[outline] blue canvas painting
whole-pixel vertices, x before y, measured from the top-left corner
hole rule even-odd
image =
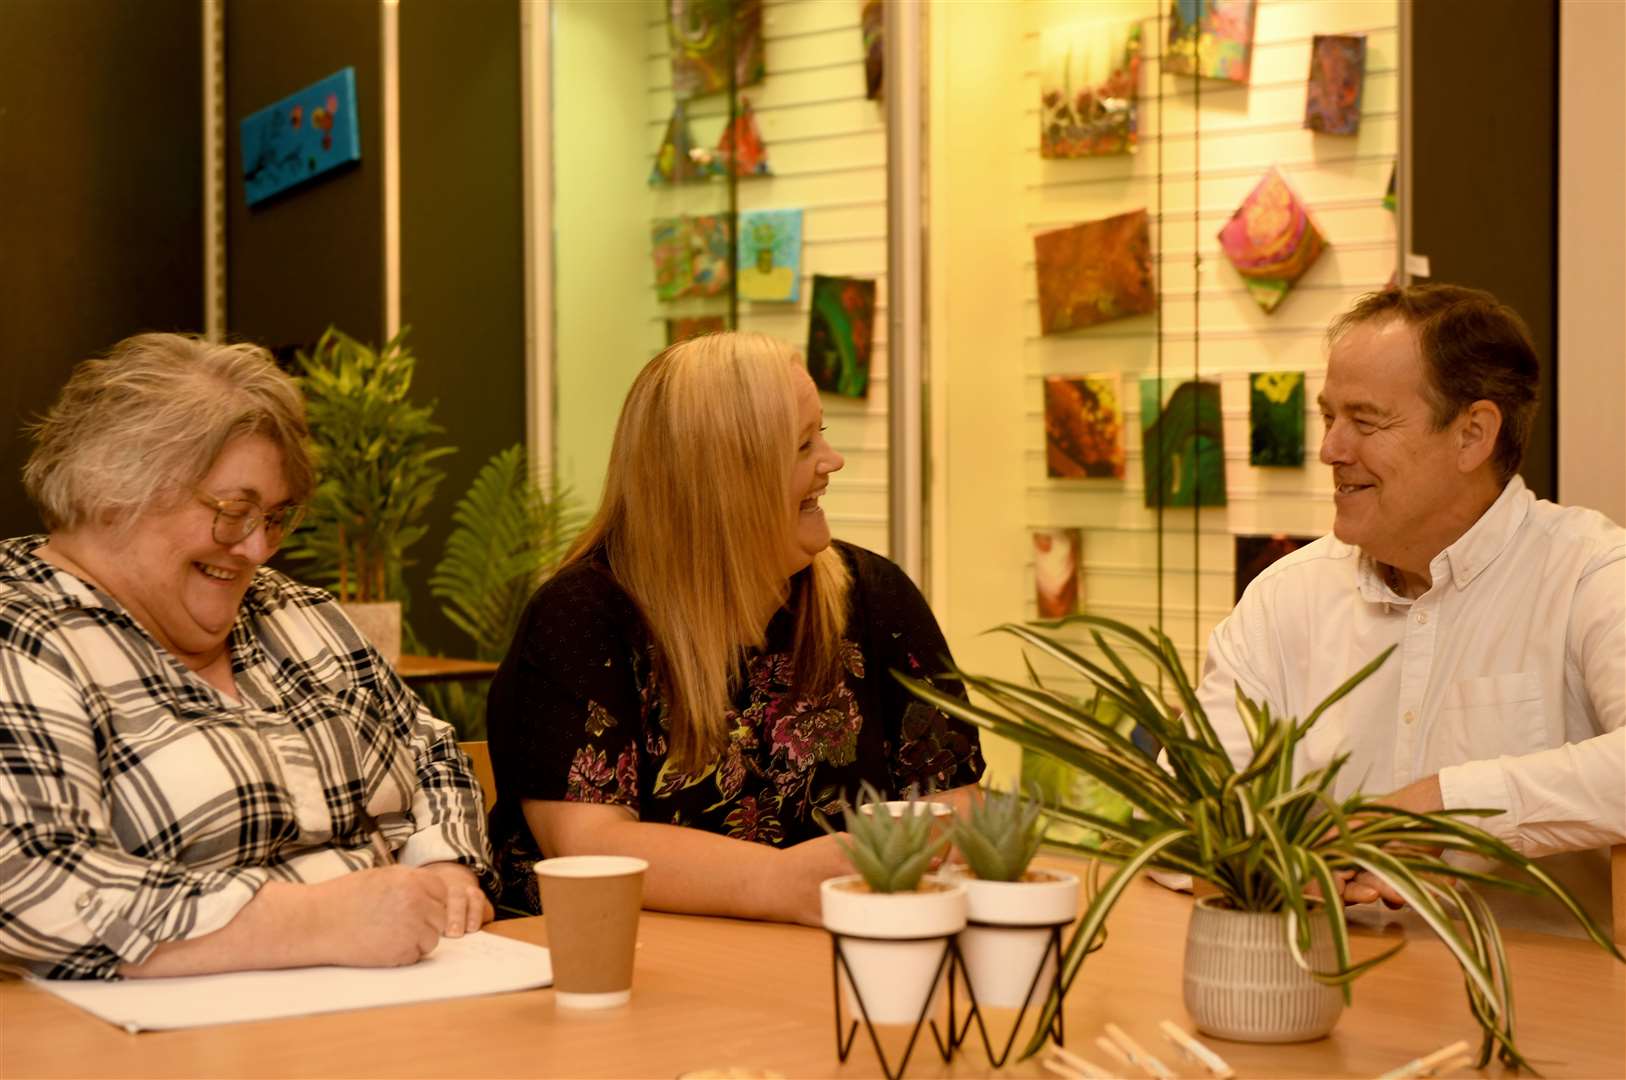
[[[347,67],[243,119],[240,126],[246,203],[251,207],[283,191],[339,167],[360,160],[354,69]]]
[[[737,259],[737,286],[739,298],[756,301],[793,302],[799,300],[802,210],[782,210],[741,211]]]

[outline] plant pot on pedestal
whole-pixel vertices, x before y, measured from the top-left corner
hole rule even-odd
[[[1019,1008],[1029,1003],[1030,993],[1034,1004],[1041,1003],[1049,992],[1055,971],[1054,928],[1071,924],[1077,916],[1079,881],[1073,874],[1045,869],[1028,869],[1021,879],[1013,881],[985,881],[967,875],[967,925],[957,938],[967,979],[979,1007]]]
[[[392,665],[398,663],[401,653],[402,631],[402,609],[399,601],[366,602],[347,601],[341,603],[341,608],[367,641]]]
[[[966,925],[966,883],[932,876],[923,877],[914,892],[873,893],[858,874],[823,881],[820,892],[824,927],[835,937],[844,963],[837,966],[837,976],[845,1006],[854,1017],[867,1018],[871,1024],[917,1024],[945,980],[949,941]]]

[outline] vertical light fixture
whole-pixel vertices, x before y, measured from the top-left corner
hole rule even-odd
[[[522,167],[525,286],[525,335],[527,446],[532,469],[551,476],[554,456],[553,241],[552,213],[553,199],[551,97],[551,0],[520,0],[520,30],[522,97]]]
[[[387,341],[397,334],[401,325],[400,117],[399,44],[399,0],[382,0],[381,7],[381,162],[383,178],[383,227],[384,336]]]
[[[922,90],[923,6],[915,0],[891,0],[883,5],[884,94],[887,132],[888,220],[889,498],[889,555],[923,590],[927,587],[924,545],[924,455],[922,333],[925,263],[922,250],[923,190]]]
[[[202,86],[203,294],[202,299],[203,329],[206,340],[220,342],[225,332],[225,280],[224,175],[225,161],[223,64],[224,50],[224,0],[199,0],[202,35]]]

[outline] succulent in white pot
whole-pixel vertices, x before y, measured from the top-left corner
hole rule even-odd
[[[977,1006],[1020,1008],[1031,998],[1041,1003],[1049,993],[1055,974],[1054,927],[1071,924],[1078,915],[1079,880],[1073,873],[1030,866],[1044,835],[1040,802],[1017,791],[1001,792],[995,789],[976,799],[954,825],[953,838],[966,863],[967,925],[957,940]]]
[[[966,919],[966,887],[964,882],[927,873],[934,858],[946,847],[947,837],[937,837],[929,804],[912,802],[903,813],[861,813],[849,808],[844,812],[846,835],[834,834],[857,873],[828,879],[820,885],[823,926],[836,937],[844,964],[836,966],[841,991],[852,1015],[866,1017],[871,1024],[916,1024],[946,978],[948,941],[964,927]],[[860,787],[860,803],[880,803],[879,794],[867,784]]]

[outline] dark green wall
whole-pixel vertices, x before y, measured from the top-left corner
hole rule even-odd
[[[330,323],[365,341],[377,341],[383,329],[380,6],[375,0],[228,0],[225,9],[227,332],[275,348],[313,343]],[[289,190],[249,210],[244,201],[239,123],[244,117],[346,66],[355,67],[361,158],[357,164]]]
[[[525,440],[525,340],[519,8],[516,0],[415,0],[401,5],[399,31],[401,128],[402,320],[418,358],[415,396],[438,400],[436,417],[459,452],[443,461],[449,473],[407,579],[413,595],[412,624],[421,637],[449,654],[469,654],[468,641],[443,616],[427,591],[427,579],[450,531],[452,508],[493,453]]]
[[[1538,497],[1556,499],[1557,100],[1557,6],[1554,0],[1431,0],[1406,5],[1412,21],[1413,77],[1412,247],[1430,259],[1431,280],[1487,289],[1522,315],[1530,328],[1542,366],[1541,403],[1521,474]],[[1515,63],[1487,63],[1494,56],[1519,57]]]
[[[194,330],[202,326],[201,21],[198,0],[145,0],[141,4],[86,0],[0,0],[0,537],[38,530],[39,522],[21,487],[20,472],[29,448],[20,426],[53,401],[73,364],[140,330]]]

